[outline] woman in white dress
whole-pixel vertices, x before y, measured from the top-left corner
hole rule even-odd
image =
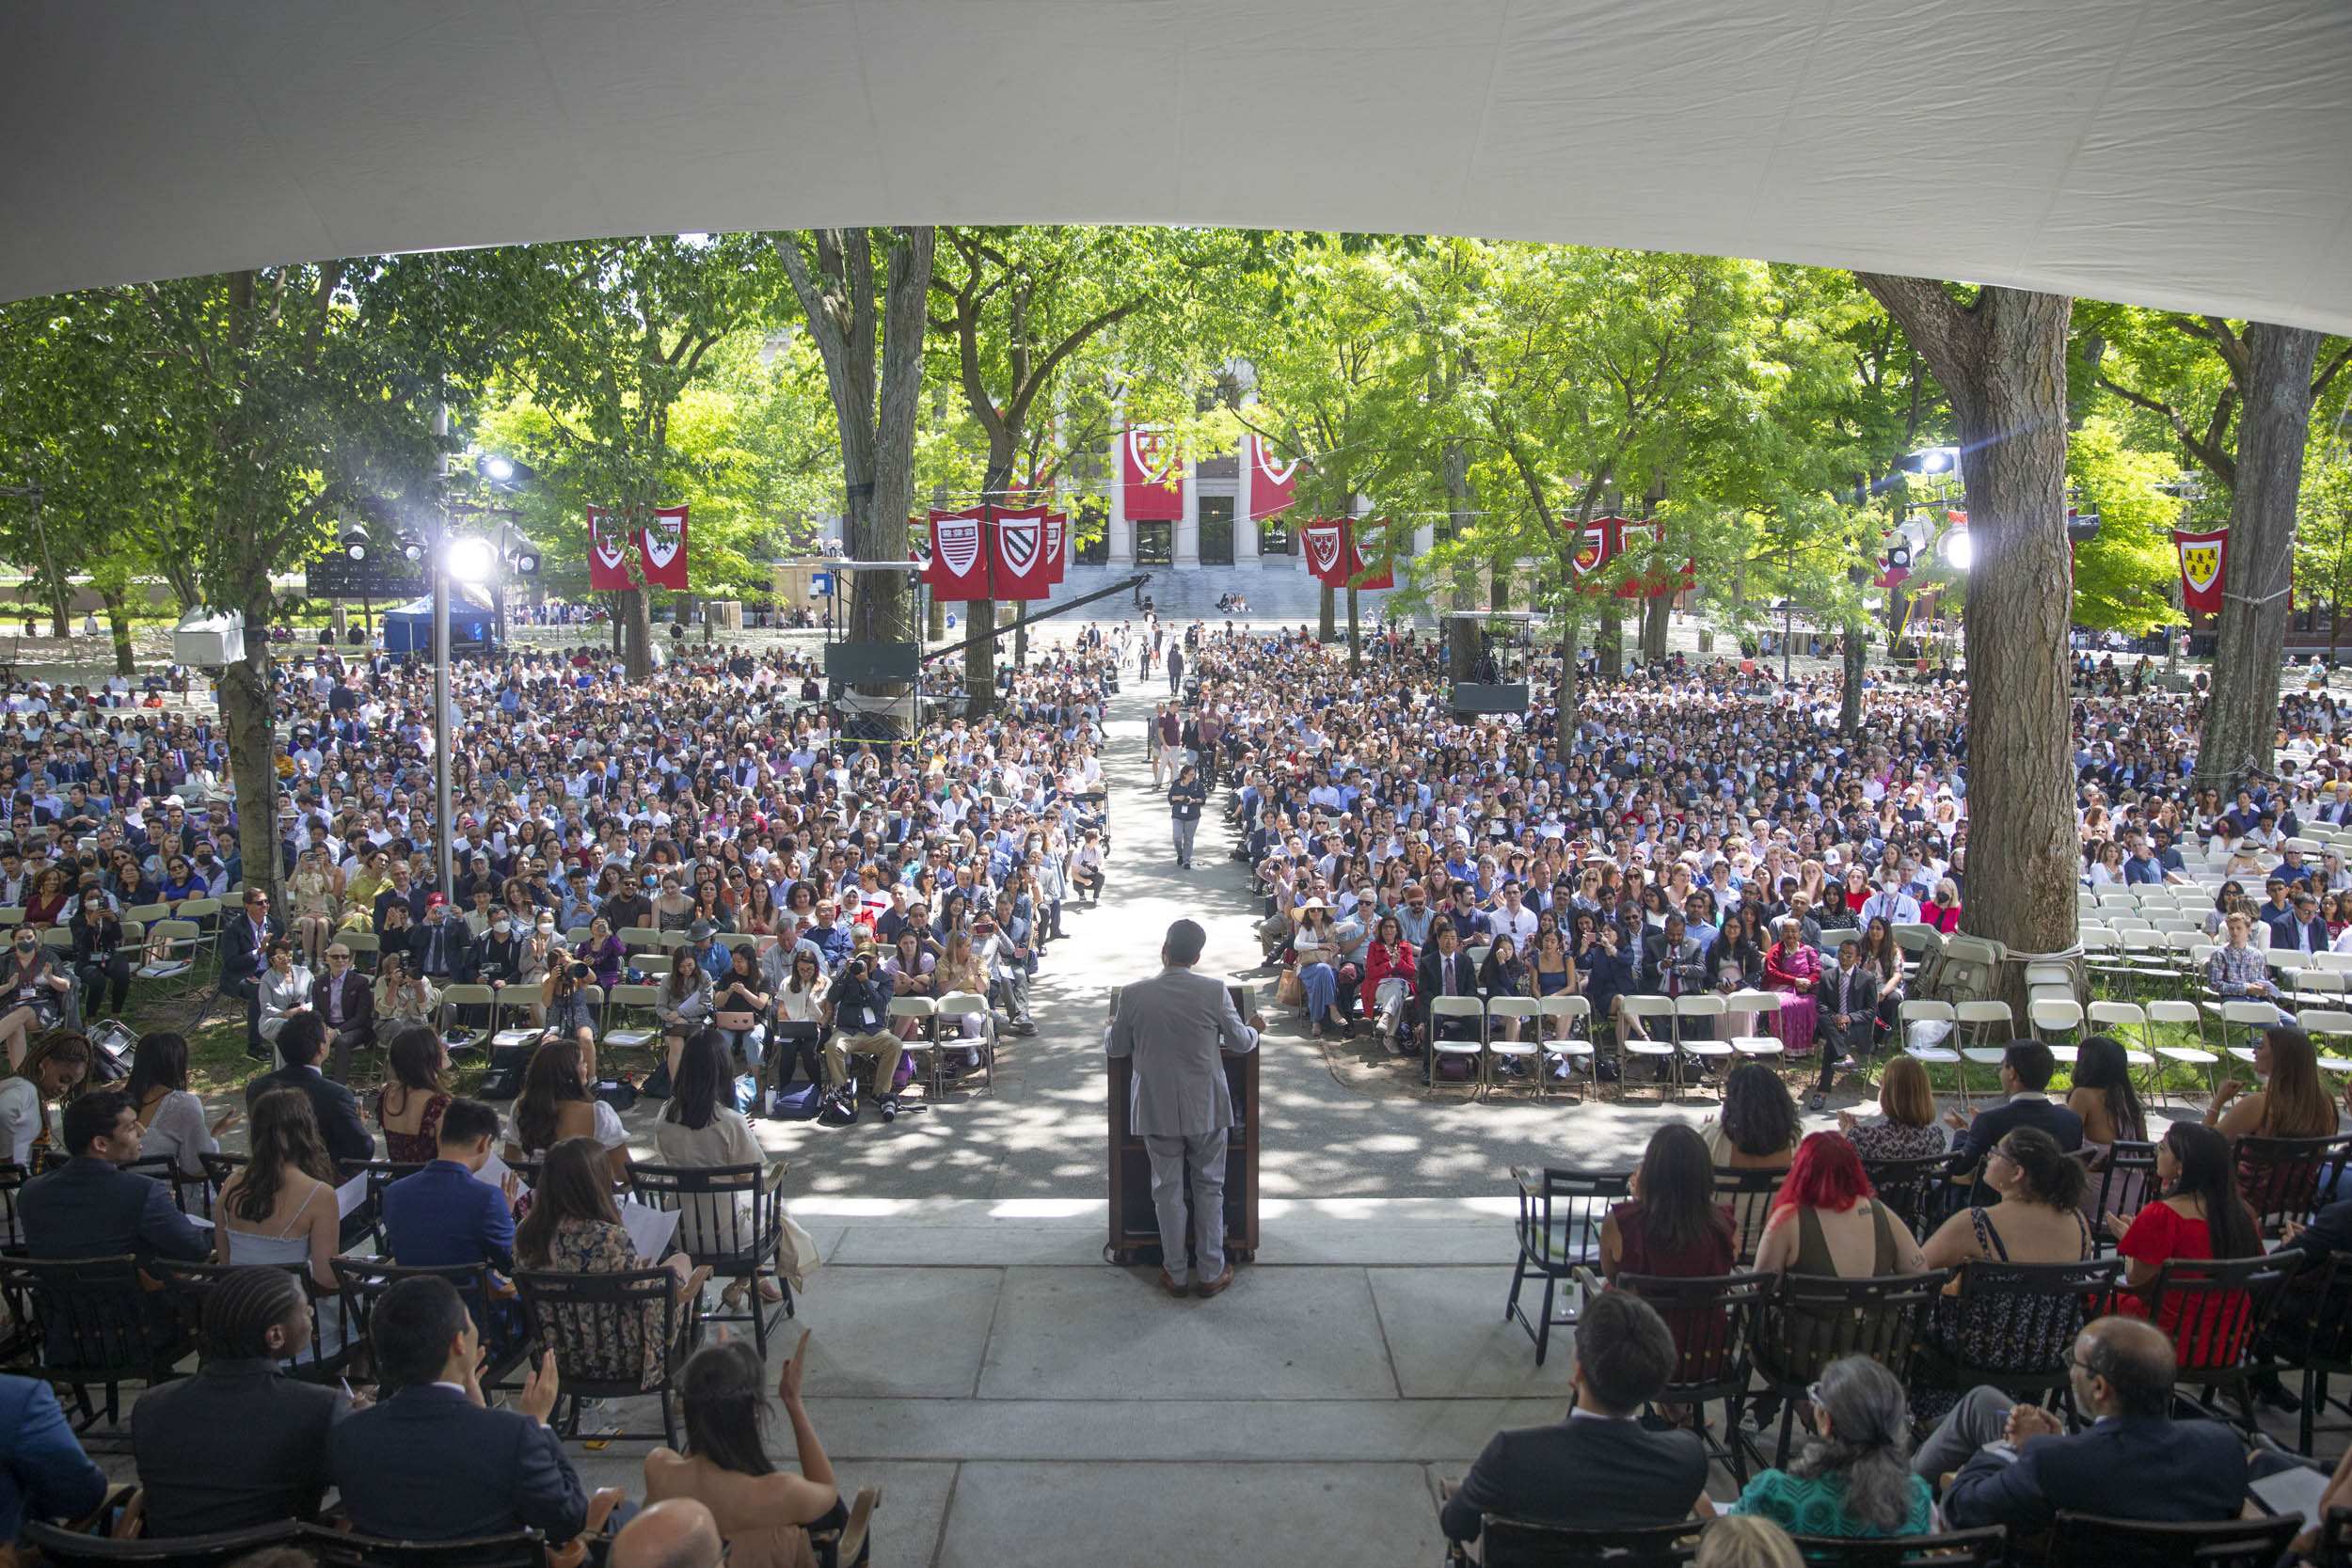
[[[525,1071],[524,1085],[512,1111],[512,1132],[503,1155],[509,1163],[542,1162],[554,1145],[568,1137],[592,1136],[607,1152],[609,1174],[615,1187],[626,1187],[630,1159],[627,1134],[613,1107],[589,1092],[595,1059],[573,1041],[559,1038],[545,1041],[536,1049]]]
[[[133,1068],[124,1087],[144,1130],[142,1157],[170,1156],[186,1187],[201,1188],[206,1180],[202,1155],[218,1153],[218,1134],[236,1121],[239,1112],[233,1107],[208,1127],[202,1102],[188,1087],[187,1044],[183,1036],[171,1031],[143,1035],[136,1044]]]

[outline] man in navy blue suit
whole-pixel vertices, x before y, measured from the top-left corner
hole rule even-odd
[[[397,1390],[381,1403],[338,1422],[329,1436],[329,1467],[352,1523],[364,1534],[414,1540],[450,1541],[537,1528],[553,1543],[570,1542],[589,1519],[590,1500],[547,1418],[559,1397],[558,1377],[552,1354],[547,1352],[510,1407],[487,1409],[478,1380],[480,1339],[461,1296],[448,1280],[430,1275],[404,1278],[388,1289],[371,1318],[370,1344],[385,1383]]]
[[[112,1090],[87,1094],[69,1104],[62,1115],[62,1133],[70,1163],[25,1184],[19,1197],[19,1211],[30,1257],[42,1259],[74,1259],[131,1255],[200,1261],[213,1252],[210,1237],[181,1214],[167,1183],[118,1168],[139,1156],[143,1133],[130,1099]]]
[[[444,1110],[438,1132],[437,1158],[420,1171],[389,1184],[382,1196],[383,1217],[393,1261],[401,1267],[446,1267],[487,1261],[502,1272],[514,1271],[513,1176],[506,1192],[479,1179],[501,1127],[497,1110],[480,1101],[454,1098]]]
[[[104,1471],[87,1456],[47,1383],[17,1376],[0,1376],[0,1541],[15,1542],[26,1516],[47,1520],[77,1517],[94,1512],[105,1498],[108,1484]]]
[[[2055,1056],[2047,1045],[2033,1039],[2012,1039],[2006,1047],[1999,1072],[2002,1088],[2009,1097],[2005,1103],[1980,1112],[1946,1112],[1945,1121],[1959,1132],[1954,1145],[1956,1180],[1964,1183],[1988,1151],[2012,1129],[2030,1126],[2048,1132],[2065,1152],[2079,1148],[2083,1135],[2081,1117],[2066,1105],[2051,1100],[2045,1091],[2055,1071]],[[1979,1193],[1971,1188],[1970,1202],[1996,1203],[1999,1197],[1987,1187]]]
[[[2237,1517],[2247,1497],[2247,1451],[2233,1430],[2220,1421],[2169,1418],[2176,1363],[2170,1339],[2144,1319],[2106,1317],[2089,1324],[2074,1342],[2071,1358],[2071,1386],[2077,1408],[2094,1418],[2086,1431],[2069,1433],[2061,1417],[2035,1405],[2011,1405],[2007,1396],[1989,1386],[1973,1389],[1917,1450],[1912,1469],[1927,1481],[1958,1470],[1941,1500],[1945,1519],[1955,1529],[2002,1524],[2012,1531],[2047,1529],[2060,1509],[2147,1522],[2218,1521]]]
[[[228,922],[221,933],[221,989],[224,993],[239,995],[246,1000],[246,1043],[248,1054],[266,1061],[272,1053],[259,1033],[260,977],[265,967],[268,942],[283,934],[283,923],[269,912],[269,895],[263,888],[247,888],[245,893],[242,912]]]

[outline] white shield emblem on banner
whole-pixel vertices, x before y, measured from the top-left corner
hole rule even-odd
[[[1606,546],[1606,536],[1603,531],[1588,530],[1584,532],[1582,547],[1577,550],[1572,558],[1575,568],[1579,573],[1589,573],[1602,562]]]
[[[611,515],[599,513],[593,521],[592,537],[595,553],[598,563],[609,570],[620,568],[626,554],[625,534]]]
[[[1041,546],[1041,524],[1038,518],[1006,519],[999,522],[1000,539],[1005,562],[1014,572],[1026,575],[1038,561]]]
[[[1131,453],[1138,470],[1148,482],[1157,483],[1167,480],[1173,455],[1173,446],[1168,435],[1162,431],[1131,428],[1128,436]]]
[[[1066,518],[1057,518],[1047,519],[1044,536],[1044,551],[1049,569],[1060,560],[1067,524]]]
[[[644,550],[649,561],[658,568],[665,568],[676,558],[682,546],[682,519],[675,516],[657,515],[644,533]]]
[[[1337,562],[1341,544],[1341,531],[1336,528],[1310,528],[1304,531],[1313,568],[1316,573],[1328,573]]]
[[[1270,483],[1278,486],[1288,483],[1298,467],[1298,460],[1295,458],[1286,464],[1278,462],[1262,439],[1255,439],[1255,447],[1260,469]]]
[[[2218,578],[2221,567],[2221,548],[2218,543],[2183,546],[2181,553],[2183,575],[2191,589],[2200,593],[2209,590]]]
[[[937,558],[954,577],[961,578],[969,574],[978,558],[980,549],[980,525],[977,518],[942,517],[933,524],[933,549]]]

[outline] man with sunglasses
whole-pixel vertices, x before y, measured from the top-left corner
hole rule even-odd
[[[264,969],[269,943],[284,934],[283,923],[270,911],[270,898],[265,890],[250,887],[245,892],[242,916],[230,922],[222,936],[222,991],[243,997],[246,1003],[246,1048],[248,1055],[260,1060],[270,1060],[272,1052],[260,1034],[260,978]]]

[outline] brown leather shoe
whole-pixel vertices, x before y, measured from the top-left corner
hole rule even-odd
[[[1202,1281],[1196,1289],[1196,1294],[1203,1299],[1212,1298],[1220,1293],[1232,1284],[1234,1276],[1232,1264],[1229,1261],[1221,1274],[1214,1279]]]
[[[1171,1296],[1182,1298],[1187,1294],[1187,1288],[1163,1269],[1159,1276],[1159,1284]]]

